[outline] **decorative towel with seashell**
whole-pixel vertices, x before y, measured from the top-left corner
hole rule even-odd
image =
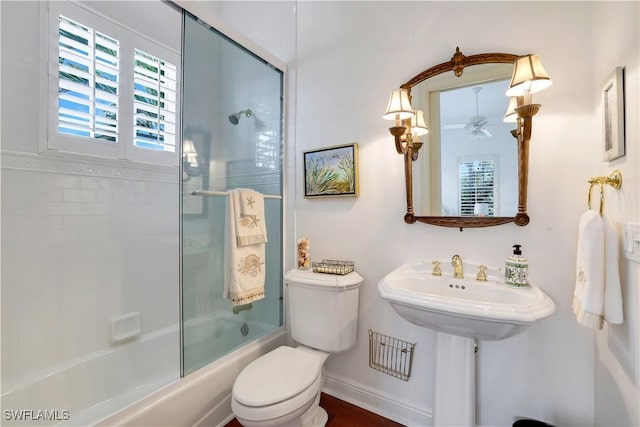
[[[225,243],[225,284],[223,297],[229,299],[233,306],[246,304],[264,298],[265,270],[265,245],[267,238],[264,214],[264,198],[262,194],[250,189],[235,189],[228,192],[227,201]]]

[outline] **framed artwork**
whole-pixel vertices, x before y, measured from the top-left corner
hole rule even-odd
[[[304,176],[304,198],[359,196],[357,143],[334,146],[303,152]]]
[[[607,80],[603,88],[603,161],[610,161],[616,159],[625,155],[624,108],[624,67],[617,67]]]

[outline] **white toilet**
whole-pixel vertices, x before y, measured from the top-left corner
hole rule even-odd
[[[284,275],[288,290],[289,322],[292,338],[300,345],[296,348],[282,346],[255,360],[240,373],[233,386],[231,407],[236,418],[243,426],[296,426],[323,427],[328,419],[326,411],[319,406],[320,392],[324,381],[323,366],[330,353],[343,351],[355,346],[357,328],[359,287],[363,280],[359,273],[353,272],[343,276],[317,273],[307,270],[293,270]]]

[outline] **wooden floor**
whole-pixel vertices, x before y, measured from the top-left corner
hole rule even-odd
[[[366,427],[404,427],[400,424],[392,421],[329,395],[322,393],[321,395],[320,406],[327,411],[329,418],[326,427],[355,427],[359,426]],[[225,427],[241,427],[240,423],[235,419],[225,425]]]

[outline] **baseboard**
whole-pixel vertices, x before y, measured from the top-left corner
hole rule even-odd
[[[432,414],[432,410],[420,408],[398,401],[387,395],[362,384],[343,378],[334,377],[327,375],[324,382],[323,392],[367,410],[407,426],[433,426]]]

